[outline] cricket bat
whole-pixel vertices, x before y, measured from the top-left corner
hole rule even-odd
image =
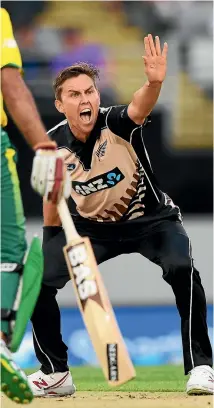
[[[90,241],[88,237],[81,237],[77,232],[68,208],[66,201],[63,197],[58,204],[58,211],[65,233],[67,245],[63,249],[69,273],[72,280],[78,305],[80,310],[87,330],[106,379],[111,386],[117,386],[125,383],[135,377],[136,373],[130,358],[125,344],[116,320],[114,312],[100,273],[96,261]]]

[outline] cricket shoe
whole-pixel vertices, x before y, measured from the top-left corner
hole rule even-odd
[[[1,389],[5,394],[8,397],[14,402],[22,404],[26,404],[30,403],[33,399],[33,393],[28,382],[27,376],[25,374],[14,362],[11,354],[3,340],[0,340],[1,370]]]
[[[45,374],[40,370],[28,376],[28,379],[32,389],[35,397],[54,397],[70,395],[74,394],[76,390],[72,377],[69,371],[60,373],[60,372],[53,373],[49,374]]]
[[[187,383],[187,388],[186,390],[188,395],[195,395],[202,394],[200,395],[214,394],[214,370],[209,366],[205,365],[201,365],[196,367],[192,369],[190,373],[190,377]]]

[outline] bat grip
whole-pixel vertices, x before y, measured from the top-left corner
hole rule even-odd
[[[67,242],[74,238],[78,238],[80,236],[79,235],[76,230],[72,217],[70,213],[65,199],[62,197],[59,202],[57,206],[58,211],[62,224],[63,228],[65,232]]]

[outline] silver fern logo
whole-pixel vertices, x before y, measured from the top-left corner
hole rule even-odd
[[[107,145],[107,140],[105,140],[99,147],[96,152],[95,154],[99,157],[97,158],[103,157],[105,154],[106,149]]]
[[[67,165],[67,169],[68,171],[72,171],[76,168],[76,164],[72,163],[68,163]]]

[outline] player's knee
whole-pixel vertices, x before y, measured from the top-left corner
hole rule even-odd
[[[168,259],[167,260],[163,266],[163,279],[167,281],[167,282],[171,284],[172,282],[173,281],[177,279],[181,281],[186,281],[184,280],[189,279],[189,275],[191,274],[193,267],[193,263],[192,258],[188,255],[186,256],[173,256],[172,258]]]
[[[193,261],[189,254],[179,255],[181,254],[174,254],[168,257],[167,258],[164,263],[165,263],[166,268],[177,272],[191,269],[192,265],[193,265]]]

